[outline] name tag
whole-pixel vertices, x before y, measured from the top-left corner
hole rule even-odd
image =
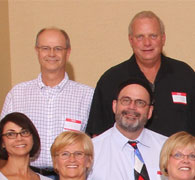
[[[80,120],[76,120],[68,118],[66,118],[65,123],[64,130],[65,130],[69,131],[67,130],[76,131],[80,131],[81,125],[81,121]]]
[[[187,104],[187,99],[186,98],[187,94],[182,92],[172,92],[172,96],[173,100],[174,103],[183,104]]]

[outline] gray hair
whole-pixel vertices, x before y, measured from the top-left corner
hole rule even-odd
[[[142,11],[138,13],[134,16],[129,25],[128,30],[129,35],[132,35],[133,33],[132,27],[135,20],[141,18],[152,18],[150,19],[155,18],[157,20],[160,26],[161,35],[162,34],[166,33],[165,32],[165,28],[164,25],[162,21],[154,12],[150,11]]]

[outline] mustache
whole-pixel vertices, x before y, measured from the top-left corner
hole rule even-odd
[[[140,117],[140,113],[137,112],[133,110],[124,110],[120,113],[123,115],[131,115],[136,117]]]

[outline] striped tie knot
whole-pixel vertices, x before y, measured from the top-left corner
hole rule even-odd
[[[135,141],[129,141],[128,143],[135,149],[137,149],[137,142]]]

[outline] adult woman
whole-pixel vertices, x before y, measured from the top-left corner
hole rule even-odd
[[[23,180],[49,180],[50,178],[45,177],[35,173],[29,168],[30,157],[33,157],[39,151],[40,145],[40,139],[37,131],[35,127],[29,118],[21,113],[15,112],[5,116],[0,123],[0,158],[6,160],[6,164],[0,169],[0,180],[10,180],[14,179],[14,180],[18,179]]]
[[[81,132],[69,131],[65,132],[62,132],[55,140],[51,147],[51,154],[55,171],[59,174],[60,180],[86,180],[88,174],[91,169],[93,162],[93,145],[90,138],[85,134]]]
[[[169,137],[163,146],[161,151],[160,158],[160,167],[162,174],[168,177],[168,180],[194,180],[195,178],[195,137],[186,132],[182,131],[182,132],[175,133],[175,134]]]

